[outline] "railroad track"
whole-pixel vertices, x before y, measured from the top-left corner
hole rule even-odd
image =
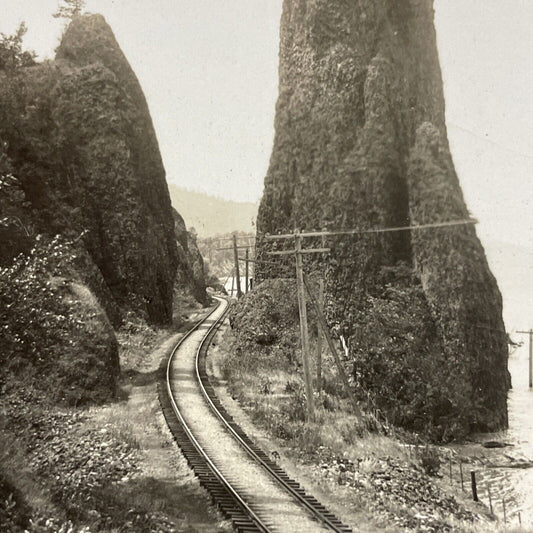
[[[159,398],[168,426],[195,474],[226,518],[230,519],[236,531],[240,533],[278,533],[327,531],[341,533],[348,533],[352,531],[293,480],[261,449],[256,445],[235,422],[219,401],[207,375],[205,363],[208,349],[227,312],[228,302],[219,298],[219,306],[187,333],[176,346],[161,372],[159,387]]]

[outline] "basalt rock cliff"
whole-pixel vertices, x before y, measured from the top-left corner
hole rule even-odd
[[[128,312],[155,324],[168,324],[172,318],[174,281],[190,267],[179,260],[172,209],[163,166],[149,110],[139,82],[102,15],[84,15],[73,20],[64,34],[55,60],[0,73],[0,268],[0,325],[8,334],[1,334],[2,357],[13,363],[13,372],[31,362],[37,373],[47,371],[57,374],[58,382],[74,383],[76,371],[84,376],[79,385],[94,393],[86,395],[83,390],[71,396],[60,391],[58,399],[66,399],[71,403],[101,399],[113,394],[118,368],[117,346],[112,326],[118,326]],[[70,355],[82,351],[87,361],[76,366]]]
[[[197,244],[197,236],[193,233],[187,230],[183,217],[173,208],[176,240],[178,245],[178,255],[180,267],[176,282],[176,286],[180,289],[190,292],[198,302],[205,304],[207,300],[205,272],[204,261]]]
[[[469,218],[448,145],[443,88],[435,34],[432,0],[284,0],[281,28],[279,85],[274,146],[258,217],[258,279],[288,275],[294,268],[281,260],[277,268],[265,254],[274,244],[263,240],[264,233],[323,229],[367,229],[429,224]],[[448,438],[475,429],[498,429],[507,425],[506,393],[510,385],[501,297],[472,224],[439,228],[326,238],[331,254],[320,259],[307,258],[306,268],[324,273],[326,280],[326,305],[328,321],[336,333],[346,339],[353,362],[353,375],[361,398],[372,398],[395,422],[416,430],[426,429],[437,438]],[[305,246],[321,245],[320,239],[309,240]]]

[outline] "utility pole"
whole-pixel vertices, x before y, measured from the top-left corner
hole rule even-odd
[[[296,276],[298,296],[302,353],[302,358],[306,390],[308,415],[308,420],[314,420],[314,401],[312,379],[310,365],[310,356],[308,330],[308,321],[306,303],[303,269],[303,254],[323,253],[327,253],[331,250],[325,248],[311,249],[302,249],[302,237],[299,230],[295,230],[292,236],[295,244],[293,250],[276,251],[268,252],[269,255],[277,255],[281,256],[288,255],[294,255],[296,264]],[[265,240],[271,240],[276,238],[267,236]]]
[[[237,237],[235,233],[233,236],[233,248],[234,252],[235,270],[236,277],[237,295],[237,299],[241,298],[242,294],[240,281],[240,277],[239,260],[238,254]]]
[[[318,393],[322,390],[322,337],[320,323],[318,323],[317,326],[317,386]],[[321,312],[324,313],[324,280],[322,276],[319,280],[319,286],[318,305]],[[321,242],[322,248],[325,248],[326,243],[325,240],[325,235],[321,235]]]
[[[528,334],[529,336],[529,388],[533,388],[533,329],[528,330],[530,331],[517,331],[517,333],[522,334]]]
[[[321,332],[320,321],[317,325],[317,386],[317,390],[320,392],[322,388],[322,336]],[[324,282],[323,278],[320,278],[319,283],[319,287],[318,306],[321,312],[324,313]]]
[[[317,314],[318,320],[329,347],[331,354],[332,354],[338,369],[338,371],[349,398],[353,401],[355,415],[362,418],[362,414],[350,386],[349,381],[343,366],[342,361],[336,349],[328,328],[324,315],[312,293],[310,285],[306,277],[304,276],[303,280],[311,301],[311,303],[314,307]]]
[[[297,284],[300,324],[302,351],[303,365],[306,388],[308,414],[309,420],[314,421],[314,400],[312,382],[309,358],[309,345],[308,330],[307,313],[303,273],[303,266],[302,251],[300,231],[296,229],[295,234],[296,277]]]
[[[245,294],[248,292],[249,288],[249,249],[247,246],[245,254],[246,259],[245,268]]]

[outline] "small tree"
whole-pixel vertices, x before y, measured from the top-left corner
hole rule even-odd
[[[67,19],[72,20],[78,17],[82,14],[86,4],[86,0],[62,0],[57,12],[53,14],[53,18],[63,18]]]
[[[19,67],[28,66],[34,64],[35,52],[22,51],[22,41],[27,29],[26,23],[22,22],[14,35],[6,35],[0,32],[0,70],[4,70],[11,71]]]

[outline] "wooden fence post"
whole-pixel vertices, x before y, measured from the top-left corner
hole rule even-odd
[[[477,491],[476,476],[475,471],[471,471],[471,481],[472,489],[473,501],[477,502],[479,501]]]

